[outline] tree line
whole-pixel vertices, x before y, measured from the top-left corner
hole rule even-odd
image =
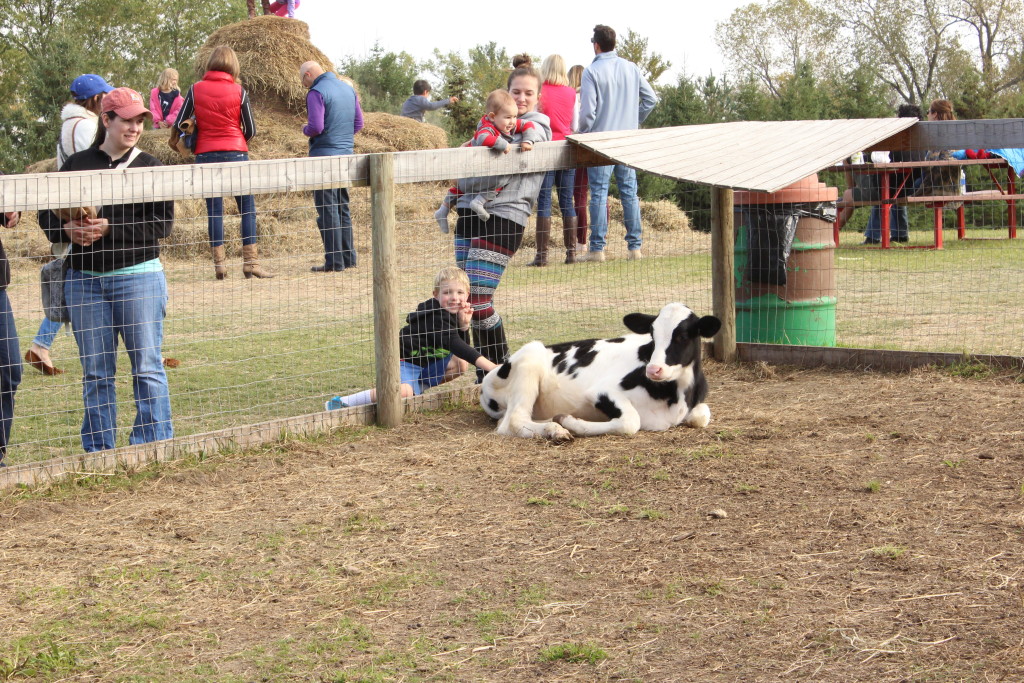
[[[54,156],[60,125],[60,109],[68,101],[70,80],[83,73],[97,73],[114,85],[133,87],[147,98],[161,71],[169,66],[178,69],[184,85],[191,81],[194,57],[211,32],[224,25],[247,18],[246,0],[229,0],[221,2],[197,2],[185,0],[0,0],[0,126],[0,170],[9,173],[23,171],[27,164]]]
[[[620,35],[619,54],[636,63],[660,93],[661,101],[644,126],[653,127],[745,120],[780,120],[887,117],[904,101],[924,105],[937,96],[952,99],[960,118],[1014,117],[1024,112],[1024,2],[1013,0],[778,0],[742,6],[716,28],[716,39],[728,66],[725,74],[682,74],[671,83],[661,83],[671,64],[632,29]],[[247,16],[244,0],[210,3],[127,0],[0,0],[0,60],[4,65],[0,79],[0,169],[17,173],[28,163],[53,155],[60,110],[68,95],[69,74],[95,72],[145,93],[165,66],[176,67],[187,83],[196,51],[214,29]],[[512,55],[494,41],[460,52],[435,50],[426,61],[376,45],[366,55],[341,58],[337,69],[358,82],[364,110],[397,113],[418,77],[431,79],[434,98],[458,96],[459,102],[431,119],[445,128],[453,146],[471,137],[488,91],[505,85]],[[646,179],[642,190],[648,196],[683,192],[669,181]],[[533,55],[536,65],[545,55]]]

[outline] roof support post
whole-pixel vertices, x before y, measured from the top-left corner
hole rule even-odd
[[[734,218],[733,189],[724,187],[714,186],[712,190],[712,219],[711,223],[712,245],[712,295],[714,315],[721,320],[722,326],[718,334],[713,341],[715,359],[721,362],[733,362],[736,358],[735,278],[734,273]]]

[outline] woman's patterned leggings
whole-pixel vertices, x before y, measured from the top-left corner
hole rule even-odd
[[[457,265],[466,271],[470,281],[470,293],[469,300],[473,308],[472,327],[476,349],[495,363],[503,363],[509,353],[500,315],[494,309],[493,296],[510,261],[523,242],[524,227],[513,222],[493,215],[485,222],[480,220],[472,210],[460,208],[455,233],[455,253]]]

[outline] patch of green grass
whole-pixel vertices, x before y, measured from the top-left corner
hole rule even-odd
[[[362,604],[381,607],[389,604],[398,598],[399,594],[415,586],[420,581],[414,574],[399,574],[381,580],[366,588],[358,600]]]
[[[963,464],[963,460],[943,459],[942,464],[947,467],[954,470],[958,468]]]
[[[707,595],[713,597],[720,595],[725,592],[725,586],[720,580],[706,583],[702,587],[702,591]]]
[[[498,634],[502,626],[511,621],[512,616],[503,610],[497,609],[481,611],[474,614],[473,619],[483,640],[492,645],[496,643]]]
[[[756,485],[747,484],[742,482],[736,485],[734,489],[737,493],[744,494],[748,494],[758,492],[760,488]]]
[[[978,359],[966,355],[962,360],[945,367],[945,372],[951,376],[967,379],[986,379],[994,376],[999,372],[997,368]]]
[[[687,456],[690,460],[701,462],[702,461],[721,458],[732,457],[721,445],[709,445],[702,446],[688,453]]]
[[[546,601],[549,595],[549,590],[547,586],[543,584],[531,584],[522,590],[516,600],[516,606],[522,606],[539,605]]]
[[[544,506],[548,506],[553,505],[554,502],[542,497],[531,497],[526,500],[527,505]]]
[[[670,477],[669,473],[665,470],[657,470],[650,476],[655,481],[669,481]]]
[[[629,508],[626,504],[618,503],[608,507],[606,511],[609,515],[623,515],[628,514]]]
[[[344,521],[342,529],[343,533],[348,534],[352,534],[369,530],[379,530],[382,525],[380,518],[376,516],[363,512],[355,512],[347,517]]]
[[[902,547],[893,545],[885,545],[869,549],[867,552],[873,556],[885,559],[896,559],[905,554],[906,549]]]
[[[43,643],[33,647],[28,641],[22,641],[5,648],[6,654],[0,656],[0,680],[9,681],[21,678],[28,679],[58,675],[62,676],[86,671],[79,666],[79,652],[74,646],[55,640],[51,637]]]
[[[878,493],[882,490],[882,485],[880,481],[876,480],[870,480],[864,484],[864,490],[871,493]]]
[[[664,513],[658,510],[654,509],[642,509],[638,514],[638,518],[646,520],[655,521],[661,519],[665,517]]]
[[[561,660],[576,663],[587,663],[592,665],[609,658],[608,653],[601,648],[589,643],[566,643],[547,647],[541,650],[538,657],[543,661],[554,661]]]

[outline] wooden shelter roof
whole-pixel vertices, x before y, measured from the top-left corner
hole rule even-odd
[[[908,118],[803,121],[737,122],[626,131],[575,134],[568,137],[570,141],[618,163],[661,176],[707,185],[773,192],[809,176],[916,124],[918,119]]]

